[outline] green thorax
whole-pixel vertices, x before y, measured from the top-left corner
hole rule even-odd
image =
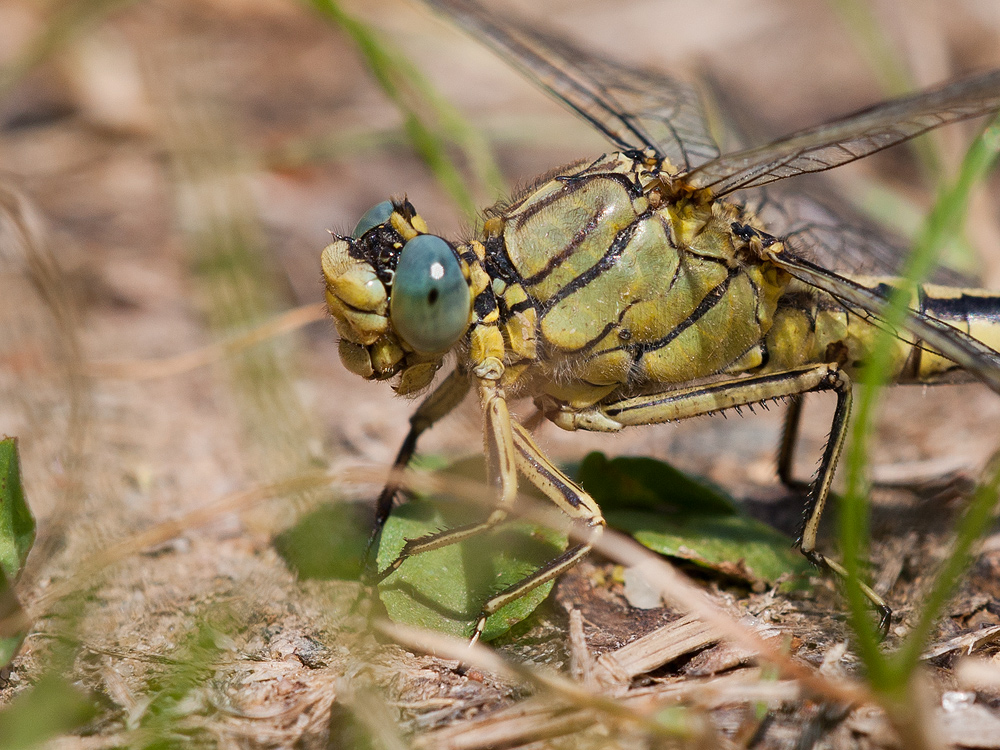
[[[513,375],[509,378],[577,406],[595,402],[616,390],[691,381],[722,372],[740,372],[761,365],[761,346],[788,278],[750,249],[745,228],[761,229],[757,220],[735,204],[707,200],[698,194],[669,197],[669,183],[644,163],[624,154],[613,154],[545,181],[496,214],[486,225],[486,264],[513,270],[516,293],[524,292],[534,309],[537,340],[531,357],[507,356]],[[501,282],[501,289],[510,295],[510,285]],[[501,303],[501,321],[508,319]]]

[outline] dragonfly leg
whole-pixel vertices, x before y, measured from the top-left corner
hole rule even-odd
[[[400,489],[398,473],[407,467],[413,456],[420,435],[453,410],[466,396],[470,383],[467,372],[462,367],[456,367],[419,406],[410,419],[410,427],[393,464],[393,473],[377,500],[375,521],[365,550],[365,567],[369,575],[374,574],[374,558],[373,551],[377,540],[391,512]]]
[[[535,572],[490,598],[484,605],[474,627],[471,642],[475,643],[481,635],[488,617],[510,602],[524,595],[570,568],[589,552],[605,525],[596,502],[548,460],[536,446],[527,430],[511,420],[503,392],[494,381],[480,380],[480,393],[483,404],[486,445],[499,480],[500,494],[497,504],[487,518],[480,522],[465,525],[407,541],[397,558],[378,574],[378,581],[383,580],[400,566],[408,557],[460,542],[487,531],[506,519],[517,495],[518,469],[573,520],[591,529],[587,540],[577,544]]]
[[[488,617],[506,605],[560,575],[574,566],[589,553],[600,537],[605,525],[605,521],[596,502],[578,485],[570,479],[549,460],[536,445],[527,429],[516,423],[511,423],[517,468],[579,527],[587,530],[584,540],[569,547],[566,551],[526,577],[493,596],[485,603],[475,627],[472,639],[473,644],[479,638]]]
[[[804,399],[803,395],[797,393],[788,399],[777,457],[777,473],[782,484],[791,489],[798,490],[808,489],[806,483],[794,478],[793,473],[794,457],[799,435]]]
[[[480,381],[480,393],[483,404],[485,437],[487,447],[500,484],[500,496],[496,506],[485,520],[407,540],[399,554],[378,576],[379,583],[396,570],[409,557],[457,543],[488,530],[505,520],[517,494],[517,464],[512,433],[512,423],[502,389],[493,381]]]
[[[815,391],[836,390],[841,379],[847,380],[837,366],[831,363],[760,375],[723,380],[703,385],[657,392],[615,401],[601,403],[582,409],[559,407],[547,410],[547,417],[561,427],[569,430],[616,431],[625,427],[674,421],[774,399],[788,398]]]
[[[852,400],[851,382],[846,375],[840,373],[841,377],[834,389],[837,394],[837,402],[830,433],[810,495],[797,545],[802,553],[810,562],[833,573],[841,579],[846,579],[848,574],[842,564],[817,551],[816,543],[821,516],[829,495],[837,463],[845,443]],[[879,613],[879,630],[885,636],[892,619],[892,611],[883,598],[864,582],[859,582],[862,591]]]
[[[842,578],[847,574],[841,564],[828,558],[815,548],[820,520],[829,494],[837,463],[844,444],[851,404],[851,382],[845,373],[833,363],[779,372],[715,382],[705,385],[654,393],[596,405],[580,410],[565,408],[550,411],[547,416],[562,428],[612,432],[627,426],[668,422],[777,398],[793,398],[793,406],[805,393],[834,390],[838,398],[831,434],[824,451],[818,474],[812,486],[797,546],[808,560]],[[891,611],[882,598],[863,582],[861,588],[880,614],[880,627],[884,632],[891,620]],[[785,437],[781,447],[789,446],[789,454],[795,440]]]

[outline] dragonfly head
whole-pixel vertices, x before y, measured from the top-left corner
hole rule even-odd
[[[429,385],[445,354],[463,338],[471,323],[472,307],[468,266],[448,241],[429,233],[426,224],[407,200],[382,202],[365,213],[350,236],[335,235],[335,240],[322,251],[322,266],[326,287],[326,301],[341,337],[339,351],[346,368],[369,380],[385,380],[401,374],[396,390],[403,395],[417,392]]]

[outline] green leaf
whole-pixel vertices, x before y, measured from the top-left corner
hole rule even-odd
[[[33,747],[60,734],[74,729],[90,721],[98,713],[95,704],[62,677],[50,674],[37,682],[31,689],[20,694],[0,713],[0,736],[4,750],[16,750]]]
[[[15,623],[21,621],[22,609],[11,584],[2,568],[0,568],[0,668],[7,666],[17,653],[26,635]]]
[[[771,585],[781,580],[785,589],[802,587],[812,568],[792,546],[792,540],[742,512],[737,504],[717,486],[653,459],[624,457],[610,460],[601,453],[591,453],[580,464],[579,479],[600,505],[610,525],[634,535],[639,542],[659,553],[682,559],[756,586]],[[390,617],[395,621],[461,636],[469,636],[485,600],[531,573],[566,549],[566,537],[538,526],[517,521],[459,543],[411,557],[381,583],[378,591]],[[378,566],[381,571],[393,562],[406,541],[484,519],[485,510],[453,501],[419,498],[395,510],[385,526],[378,553]],[[499,636],[534,610],[551,589],[551,582],[512,602],[487,620],[484,641]],[[454,464],[447,472],[478,481],[486,481],[481,457]],[[538,492],[523,481],[524,492]]]
[[[812,568],[802,555],[792,548],[792,540],[764,523],[743,514],[726,516],[713,515],[677,517],[644,511],[616,510],[606,514],[610,525],[630,534],[643,545],[660,554],[684,560],[754,585],[774,585],[782,576],[793,575],[785,582],[785,587],[802,588]]]
[[[20,620],[21,608],[12,585],[19,575],[35,538],[35,522],[25,500],[21,483],[18,451],[16,437],[0,439],[0,667],[7,665],[17,653],[25,634],[10,625]]]
[[[278,535],[274,540],[276,550],[301,578],[358,580],[361,575],[365,550],[372,526],[371,515],[354,503],[337,502],[319,508],[300,519],[294,526]]]
[[[17,439],[8,437],[0,440],[0,566],[9,579],[15,580],[24,564],[28,553],[35,539],[35,522],[25,500],[21,482],[17,443]]]
[[[392,620],[461,637],[469,637],[483,605],[491,596],[516,583],[557,556],[566,548],[567,539],[565,535],[531,523],[514,521],[461,542],[409,558],[379,585],[380,598]],[[384,527],[378,553],[378,566],[381,571],[394,560],[407,540],[481,520],[487,515],[484,508],[442,499],[416,499],[396,509]],[[553,585],[550,581],[507,605],[488,618],[482,640],[494,639],[528,616],[547,596]],[[483,475],[481,458],[455,464],[447,472],[479,478]]]
[[[719,488],[704,479],[693,477],[665,463],[648,458],[620,457],[609,461],[602,453],[591,453],[581,463],[580,482],[600,504],[610,525],[631,534],[642,544],[659,553],[687,561],[758,586],[771,585],[788,574],[795,576],[788,583],[794,586],[804,583],[812,567],[792,546],[792,540],[763,523],[743,513],[735,502]]]
[[[643,508],[663,513],[703,515],[732,515],[738,512],[738,506],[724,491],[704,478],[691,476],[661,461],[644,457],[620,457],[610,460],[601,452],[593,452],[585,457],[579,468],[578,479],[605,512],[620,508]]]

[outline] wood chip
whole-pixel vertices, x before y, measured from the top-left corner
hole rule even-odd
[[[719,634],[706,624],[693,616],[687,615],[652,632],[613,652],[606,653],[598,657],[594,672],[596,683],[607,689],[617,686],[627,686],[634,677],[651,671],[683,655],[688,654],[710,645],[719,640]]]
[[[967,655],[971,654],[985,646],[1000,639],[1000,626],[989,626],[979,630],[957,636],[932,647],[921,656],[925,660],[932,660],[953,652],[961,652]]]
[[[594,660],[587,645],[583,625],[583,616],[580,610],[574,607],[569,609],[569,638],[571,662],[571,673],[576,680],[588,686],[594,686]]]

